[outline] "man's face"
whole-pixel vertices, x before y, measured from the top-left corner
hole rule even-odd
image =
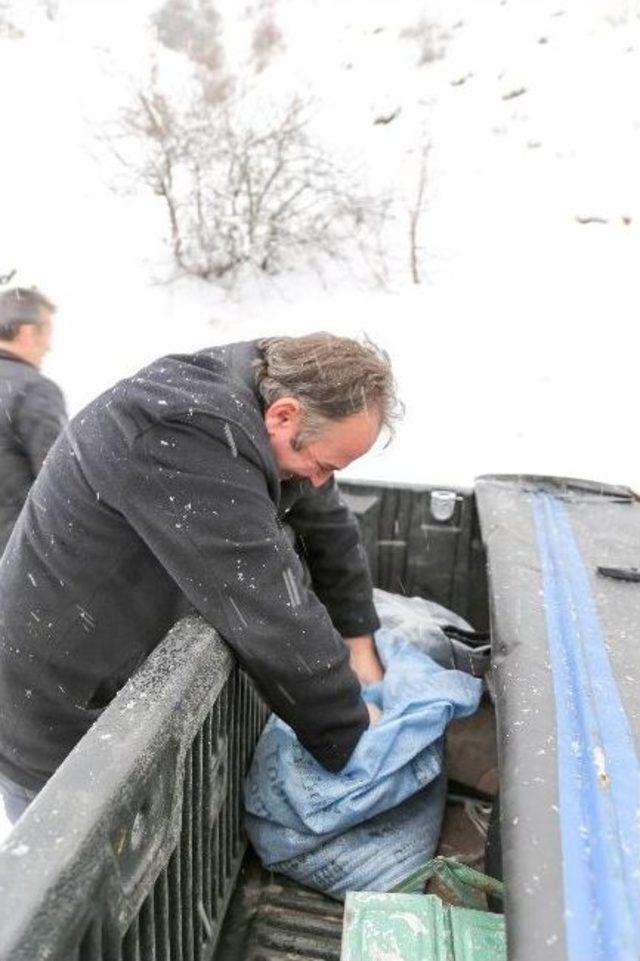
[[[307,478],[316,488],[325,483],[336,470],[340,470],[367,452],[374,443],[380,430],[379,418],[376,412],[363,411],[329,424],[320,435],[300,446],[297,440],[302,426],[302,410],[299,402],[293,398],[281,398],[265,410],[265,420],[271,445],[282,480],[297,478]]]

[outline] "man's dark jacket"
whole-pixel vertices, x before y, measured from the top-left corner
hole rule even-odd
[[[0,564],[0,770],[21,785],[38,790],[175,621],[186,598],[226,639],[274,711],[292,726],[301,742],[330,771],[343,767],[369,720],[343,639],[376,629],[370,579],[355,520],[340,500],[332,480],[317,491],[306,481],[280,482],[255,386],[256,345],[248,343],[215,348],[194,355],[164,357],[99,397],[73,420],[54,446],[33,487]],[[302,566],[282,523],[289,523],[304,545],[315,593],[304,588]]]
[[[66,422],[65,404],[59,388],[29,363],[0,348],[0,556],[3,551],[31,486],[49,450]]]

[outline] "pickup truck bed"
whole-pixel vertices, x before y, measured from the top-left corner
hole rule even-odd
[[[637,811],[640,654],[634,640],[640,628],[640,586],[629,569],[639,566],[640,507],[629,490],[546,478],[490,478],[479,481],[475,492],[457,491],[448,517],[431,488],[349,483],[343,489],[360,519],[376,582],[387,590],[427,596],[457,611],[480,630],[492,627],[498,721],[506,911],[510,958],[520,961],[630,961],[638,958],[638,871],[627,873],[638,853],[638,825],[626,813]],[[202,619],[191,617],[177,625],[104,713],[44,789],[0,849],[0,961],[215,961],[338,958],[342,906],[263,872],[247,854],[241,828],[241,783],[268,712],[222,643]],[[578,937],[564,910],[577,882],[571,906],[588,919]],[[561,744],[578,763],[567,779]],[[627,580],[598,572],[598,566],[627,572]],[[562,668],[580,650],[579,672]]]

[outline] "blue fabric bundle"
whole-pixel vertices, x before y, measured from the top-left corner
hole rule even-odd
[[[363,697],[376,703],[384,712],[382,721],[363,735],[346,767],[338,775],[325,771],[299,743],[292,730],[278,718],[272,715],[258,744],[245,785],[246,828],[252,844],[266,867],[341,899],[348,890],[387,890],[431,858],[437,844],[445,798],[445,779],[442,770],[442,740],[447,724],[454,718],[470,715],[479,707],[481,681],[459,671],[443,669],[423,649],[406,640],[397,621],[393,629],[385,628],[382,614],[383,627],[376,633],[376,644],[385,669],[384,681],[364,688]],[[441,630],[433,621],[432,629]]]

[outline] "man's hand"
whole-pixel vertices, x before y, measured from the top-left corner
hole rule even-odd
[[[368,634],[345,639],[350,651],[350,665],[362,684],[374,683],[383,680],[384,671],[378,656],[372,634]]]
[[[369,702],[365,702],[367,709],[369,713],[370,722],[370,726],[373,726],[377,724],[381,721],[383,716],[383,712],[374,704]]]

